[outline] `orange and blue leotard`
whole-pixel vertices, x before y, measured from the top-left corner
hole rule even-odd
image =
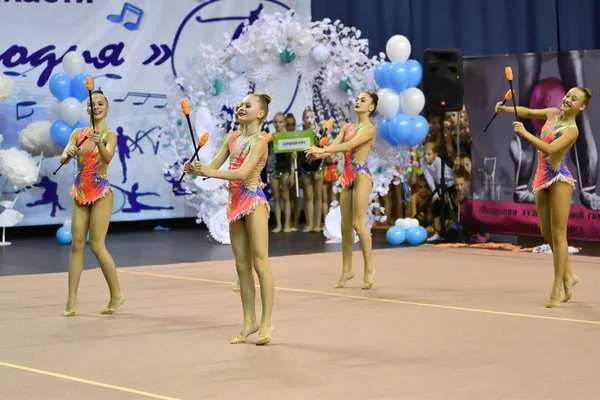
[[[542,190],[548,190],[553,183],[560,181],[568,183],[574,188],[576,180],[568,169],[566,163],[566,151],[560,159],[553,159],[552,156],[547,155],[538,150],[538,166],[533,184],[533,193]],[[552,143],[561,136],[563,130],[567,128],[577,128],[576,124],[559,124],[558,118],[560,115],[560,111],[549,117],[543,126],[541,133],[541,140],[547,143]]]
[[[369,170],[367,159],[361,163],[357,162],[355,158],[358,148],[358,147],[345,153],[345,162],[342,177],[341,175],[340,182],[343,187],[351,187],[354,181],[359,174],[365,174],[372,180],[372,176]],[[345,130],[343,142],[348,142],[358,135],[359,135],[363,128],[367,126],[366,124],[349,124]]]
[[[110,189],[110,185],[107,179],[107,171],[108,165],[102,161],[96,144],[86,139],[77,154],[77,171],[72,188],[72,195],[77,202],[84,205],[90,205],[107,194]],[[80,129],[77,139],[78,144],[92,128]],[[105,144],[110,130],[106,130],[101,136],[101,139]]]
[[[230,222],[243,219],[259,205],[264,204],[270,213],[269,204],[263,191],[260,186],[261,184],[260,174],[266,163],[269,154],[264,154],[245,180],[238,180],[230,181],[229,187],[230,191],[229,203],[227,210],[227,217]],[[251,150],[256,140],[265,140],[265,133],[257,133],[251,136],[246,136],[237,132],[232,132],[233,136],[229,144],[230,160],[230,170],[235,170],[240,168],[243,164]]]

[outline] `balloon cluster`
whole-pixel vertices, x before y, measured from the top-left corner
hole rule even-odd
[[[62,64],[65,73],[56,73],[52,75],[49,81],[49,87],[50,91],[58,100],[53,107],[53,116],[55,120],[51,127],[50,135],[52,139],[59,147],[64,148],[67,144],[71,133],[74,129],[87,127],[90,123],[87,101],[89,94],[86,85],[86,78],[91,75],[83,72],[85,65],[85,61],[82,55],[75,51],[71,51],[66,54],[63,59]]]
[[[410,41],[402,35],[395,35],[388,40],[386,47],[386,53],[391,62],[385,62],[376,66],[374,70],[375,83],[382,89],[377,93],[379,97],[378,111],[383,115],[378,124],[378,133],[385,141],[394,146],[401,145],[415,146],[424,140],[429,130],[428,122],[423,116],[419,115],[423,110],[425,103],[425,97],[421,90],[417,88],[422,79],[423,73],[422,67],[418,61],[410,59],[411,47]]]
[[[427,232],[425,228],[419,225],[419,221],[413,218],[405,218],[396,220],[396,224],[387,230],[386,238],[391,245],[397,246],[407,242],[412,245],[421,245],[427,238]]]

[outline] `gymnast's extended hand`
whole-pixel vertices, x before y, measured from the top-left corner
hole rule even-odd
[[[99,132],[94,129],[90,135],[89,138],[90,141],[96,144],[99,144],[101,140],[101,136]]]
[[[205,164],[201,162],[198,161],[194,162],[187,161],[184,165],[184,173],[189,174],[201,176],[207,176],[206,173],[208,172],[205,168]]]
[[[521,136],[525,136],[530,133],[525,129],[523,123],[516,121],[514,122],[513,123],[513,129],[517,134]]]
[[[326,153],[326,150],[323,148],[315,146],[313,146],[304,150],[305,154],[309,155],[312,154],[322,154]]]

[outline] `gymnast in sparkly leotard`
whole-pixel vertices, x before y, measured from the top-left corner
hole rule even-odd
[[[345,163],[343,176],[341,177],[342,189],[340,197],[343,266],[341,276],[333,288],[344,288],[346,282],[354,277],[352,269],[352,259],[353,247],[355,239],[354,232],[358,234],[360,240],[364,262],[364,275],[363,290],[369,290],[373,285],[372,242],[370,232],[367,227],[366,218],[372,186],[372,178],[367,165],[368,156],[376,136],[376,129],[370,122],[369,118],[377,108],[378,96],[372,93],[363,93],[356,98],[355,109],[359,120],[355,123],[345,125],[332,144],[326,148],[310,147],[304,151],[313,158],[325,158],[340,152],[345,153]]]
[[[200,162],[187,162],[183,168],[186,173],[221,179],[230,180],[230,194],[227,215],[229,222],[231,243],[239,279],[244,318],[243,326],[240,332],[230,343],[243,344],[249,335],[258,332],[257,345],[264,345],[270,341],[272,332],[271,318],[273,305],[274,291],[273,277],[268,262],[268,230],[269,206],[261,187],[260,174],[265,165],[268,155],[267,135],[259,131],[262,123],[268,114],[268,105],[271,101],[269,96],[262,94],[252,94],[245,97],[237,113],[240,124],[245,126],[245,132],[233,132],[226,135],[215,157],[206,165]],[[255,286],[252,268],[257,272],[260,284],[262,307],[262,316],[260,326],[257,322],[255,308]],[[231,168],[227,171],[219,170],[229,156]]]
[[[61,162],[66,162],[75,157],[77,161],[77,171],[72,189],[72,194],[74,199],[71,224],[72,240],[69,268],[69,291],[67,304],[62,316],[70,317],[75,315],[79,282],[84,263],[84,252],[88,230],[90,234],[90,248],[96,257],[109,286],[110,298],[108,305],[102,310],[100,314],[112,314],[124,303],[125,297],[121,290],[114,262],[105,245],[105,240],[110,221],[113,203],[113,193],[107,178],[107,169],[114,155],[117,141],[116,135],[105,126],[105,118],[110,109],[106,98],[101,91],[95,91],[92,95],[92,104],[88,111],[94,120],[95,128],[74,129],[61,157]],[[78,149],[78,143],[82,143]]]
[[[552,249],[554,262],[554,280],[550,298],[545,307],[552,308],[558,307],[560,303],[560,296],[563,286],[565,292],[563,303],[572,297],[573,286],[578,282],[578,277],[572,271],[569,264],[568,255],[567,229],[573,190],[575,186],[575,180],[566,165],[565,158],[568,151],[575,143],[578,137],[576,122],[577,115],[585,110],[593,94],[590,88],[571,88],[563,98],[561,110],[553,108],[534,110],[523,107],[517,107],[517,117],[527,118],[546,119],[540,138],[528,132],[521,122],[513,122],[513,128],[517,134],[530,142],[538,151],[538,167],[533,186],[542,235]],[[496,112],[514,113],[514,107],[502,106],[499,102],[496,106]]]

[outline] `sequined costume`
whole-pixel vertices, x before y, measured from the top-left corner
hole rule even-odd
[[[110,186],[107,177],[107,169],[108,165],[102,161],[96,144],[86,139],[77,154],[77,171],[72,188],[72,194],[75,200],[80,204],[89,205],[101,198],[110,191]],[[80,143],[83,138],[91,133],[92,128],[80,129],[77,139],[77,143]],[[101,136],[101,141],[106,143],[107,138],[110,131],[106,130]]]
[[[548,190],[553,183],[560,181],[568,183],[574,188],[576,180],[568,169],[566,163],[566,153],[559,159],[552,159],[552,156],[547,155],[538,150],[538,165],[533,184],[533,193],[542,190]],[[549,144],[553,142],[561,136],[564,129],[569,128],[577,128],[576,124],[560,124],[558,119],[560,115],[560,111],[549,117],[542,128],[541,135],[541,140]]]
[[[268,156],[266,153],[259,161],[244,181],[240,180],[229,181],[230,193],[229,202],[227,210],[227,218],[231,222],[242,219],[252,211],[260,204],[264,204],[270,213],[269,204],[263,191],[260,186],[261,182],[260,175],[267,161]],[[230,170],[240,169],[250,152],[255,140],[265,140],[265,133],[257,133],[251,136],[246,136],[237,132],[232,132],[233,136],[229,144],[230,160]]]
[[[350,187],[353,185],[354,181],[359,174],[365,174],[371,179],[373,178],[369,170],[367,159],[363,163],[359,163],[355,160],[356,152],[358,151],[358,147],[345,153],[345,161],[343,173],[340,179],[342,187]],[[344,133],[343,143],[347,142],[359,135],[363,128],[367,126],[366,124],[349,124]]]
[[[270,179],[279,179],[290,174],[292,169],[292,158],[291,153],[274,153],[274,142],[270,140],[269,145],[269,155],[267,163],[267,172]]]

